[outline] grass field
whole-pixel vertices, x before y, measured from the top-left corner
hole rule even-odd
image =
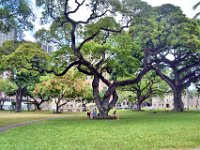
[[[88,120],[85,115],[80,113],[71,115],[65,114],[67,118],[61,118],[53,120],[49,120],[13,129],[0,133],[0,149],[3,150],[153,150],[175,150],[173,149],[182,150],[192,150],[200,146],[200,112],[185,112],[181,113],[165,112],[158,112],[155,114],[151,112],[137,112],[123,111],[118,113],[120,117],[120,120]]]
[[[52,118],[65,117],[66,115],[67,114],[52,114],[52,112],[24,112],[18,113],[7,111],[0,111],[0,127],[7,126],[5,125],[10,125],[14,124],[28,121],[37,120],[48,118]],[[72,112],[71,114],[73,116],[74,116]],[[70,114],[69,114],[66,116],[70,116]]]

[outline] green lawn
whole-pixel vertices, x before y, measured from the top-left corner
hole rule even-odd
[[[51,118],[66,117],[64,116],[69,117],[74,117],[74,115],[78,115],[74,113],[62,114],[52,114],[52,112],[22,112],[18,113],[7,111],[0,111],[0,127],[5,127],[3,126],[15,124],[28,121],[44,119],[45,118]]]
[[[79,113],[68,117],[68,114],[63,114],[67,117],[58,119],[45,121],[9,130],[0,134],[0,149],[3,150],[148,150],[155,149],[172,150],[176,149],[181,150],[185,150],[194,149],[200,146],[200,112],[185,112],[181,113],[165,112],[159,112],[155,114],[151,112],[137,112],[121,111],[123,112],[118,112],[120,116],[120,120],[90,120],[86,119],[84,114]]]

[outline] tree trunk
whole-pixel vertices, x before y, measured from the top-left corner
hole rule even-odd
[[[2,98],[0,101],[0,110],[3,110],[4,102],[4,100]]]
[[[30,105],[28,95],[27,98],[27,111],[30,111]]]
[[[179,88],[175,88],[177,89],[173,90],[174,98],[174,107],[173,111],[177,112],[181,112],[184,111],[184,105],[182,101],[182,91],[184,91]]]
[[[40,107],[41,103],[37,103],[36,101],[35,106],[37,111],[40,111],[42,109]]]
[[[199,98],[200,94],[197,95],[196,108],[196,112],[198,110],[199,102]]]
[[[141,111],[141,107],[142,103],[138,102],[137,105],[137,111]]]
[[[59,113],[59,109],[60,107],[59,102],[56,102],[56,108],[55,113]]]
[[[3,110],[3,103],[2,105],[0,100],[0,110]]]
[[[104,93],[104,97],[101,99],[100,95],[99,86],[99,79],[98,77],[94,77],[93,84],[92,82],[93,90],[93,94],[96,105],[98,110],[101,117],[105,117],[105,118],[107,117],[109,112],[115,105],[117,101],[118,97],[116,92],[114,88],[115,87],[109,87],[105,94]]]
[[[23,96],[23,89],[21,88],[19,88],[16,93],[16,106],[15,110],[16,112],[20,112],[21,110],[21,104]]]
[[[99,111],[100,116],[105,117],[107,117],[110,110],[105,108],[101,105],[97,105],[97,108]]]

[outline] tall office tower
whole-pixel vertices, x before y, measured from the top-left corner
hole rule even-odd
[[[0,32],[0,46],[2,46],[2,44],[6,41],[13,40],[17,38],[16,33],[16,31],[14,30],[11,31],[7,33],[4,33]]]
[[[14,40],[21,41],[23,40],[23,35],[24,37],[23,32],[22,30],[18,30],[18,31],[14,29],[9,32],[7,33],[0,32],[0,46],[2,46],[2,44],[6,41]]]
[[[55,43],[51,42],[47,43],[43,43],[42,42],[41,47],[45,52],[49,53],[57,51],[59,48]]]

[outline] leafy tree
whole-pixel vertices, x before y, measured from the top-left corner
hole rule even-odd
[[[35,91],[34,89],[34,94],[39,95],[46,95],[46,97],[54,98],[55,99],[56,107],[56,113],[59,113],[61,107],[65,105],[68,101],[74,98],[82,96],[85,90],[83,84],[84,86],[83,81],[80,76],[76,74],[72,71],[69,71],[68,73],[63,76],[59,77],[48,78],[50,79],[45,81],[44,81],[40,84],[37,85]]]
[[[82,93],[83,97],[82,97],[85,102],[86,100],[86,103],[89,102],[93,101],[94,99],[92,91],[92,87],[91,87],[87,85],[83,87],[85,88],[83,89],[85,89],[83,95]]]
[[[13,83],[14,81],[18,88],[16,92],[16,112],[19,112],[21,109],[21,103],[24,95],[28,86],[28,85],[32,84],[36,81],[38,80],[39,74],[33,70],[32,69],[34,66],[31,65],[38,65],[38,61],[40,61],[40,65],[45,65],[45,61],[47,61],[48,56],[40,49],[40,45],[38,44],[27,42],[24,43],[19,43],[19,44],[14,52],[8,55],[3,55],[2,57],[1,64],[3,69],[12,72],[12,77]],[[37,63],[32,63],[36,61],[37,61]]]
[[[172,90],[174,95],[174,111],[183,111],[184,109],[183,103],[181,98],[183,90],[190,86],[192,82],[194,83],[198,81],[200,77],[200,63],[199,46],[200,42],[199,39],[200,27],[198,21],[187,18],[182,12],[179,7],[168,4],[162,6],[155,8],[155,14],[148,19],[139,22],[133,26],[132,31],[132,36],[140,42],[143,43],[143,48],[148,55],[148,62],[152,64],[152,67],[161,78],[168,83]],[[166,70],[170,70],[170,74],[166,74]],[[149,26],[146,25],[148,22]]]
[[[37,83],[31,84],[33,85],[28,85],[28,96],[31,98],[30,103],[34,105],[37,111],[40,111],[42,109],[41,106],[44,102],[48,102],[51,98],[51,94],[49,92],[48,87],[47,89],[48,81],[53,77],[51,76],[41,76]]]
[[[1,107],[0,105],[0,109],[1,111],[3,106],[5,99],[6,101],[6,96],[11,96],[15,95],[17,88],[16,84],[13,82],[12,82],[8,79],[2,79],[1,77],[0,82],[0,90],[2,94],[3,92],[4,96],[5,97],[1,97],[0,101]]]
[[[148,99],[153,97],[154,96],[161,95],[159,96],[163,95],[169,91],[169,89],[165,82],[164,82],[153,72],[149,72],[144,76],[143,76],[142,80],[136,84],[127,86],[120,89],[123,91],[128,91],[132,93],[132,99],[135,99],[135,103],[137,104],[137,110],[140,111],[141,111],[141,109],[142,103]]]
[[[7,32],[13,29],[19,30],[20,29],[32,29],[33,27],[32,22],[34,19],[35,18],[30,7],[30,1],[24,0],[1,0],[0,3],[0,31],[3,32]]]
[[[146,57],[140,61],[144,61],[144,69],[141,69],[141,72],[137,70],[137,77],[130,76],[122,81],[112,81],[105,74],[110,74],[116,69],[115,73],[118,72],[117,68],[113,69],[112,67],[115,67],[123,61],[116,60],[121,57],[117,54],[119,53],[123,56],[123,60],[129,60],[133,61],[132,55],[125,58],[125,47],[122,51],[120,51],[122,47],[117,47],[113,44],[107,43],[110,36],[116,36],[123,31],[124,28],[128,27],[131,23],[132,18],[139,18],[147,15],[152,8],[145,3],[138,0],[124,0],[120,1],[116,0],[101,1],[97,0],[93,0],[87,1],[83,0],[80,2],[75,0],[75,8],[70,6],[69,0],[61,1],[51,1],[36,0],[37,5],[42,7],[45,9],[42,13],[43,16],[41,20],[44,23],[52,20],[52,24],[49,30],[40,30],[36,37],[41,41],[49,41],[49,39],[55,39],[53,43],[58,43],[68,52],[67,61],[64,61],[66,65],[64,71],[59,72],[54,70],[48,70],[44,68],[42,71],[51,72],[58,76],[63,75],[72,67],[76,65],[79,71],[91,77],[93,80],[92,86],[94,99],[101,116],[107,116],[109,111],[115,106],[118,98],[116,91],[116,87],[137,83],[141,78],[149,69],[147,63]],[[87,7],[90,12],[90,14],[86,20],[76,20],[72,17],[83,6]],[[102,99],[100,95],[99,84],[101,80],[107,87],[107,90]],[[133,51],[136,46],[135,42],[134,44],[127,45],[129,49],[128,55]],[[114,18],[117,13],[123,18],[117,22]],[[94,61],[88,59],[90,55],[85,52],[92,51],[92,57]],[[128,61],[127,61],[122,65],[128,64]],[[106,55],[110,53],[110,58]],[[91,43],[91,42],[93,42],[94,50]],[[114,50],[110,47],[115,47]],[[128,66],[133,68],[133,65]],[[129,68],[132,72],[132,68]],[[64,34],[62,34],[64,30]]]

